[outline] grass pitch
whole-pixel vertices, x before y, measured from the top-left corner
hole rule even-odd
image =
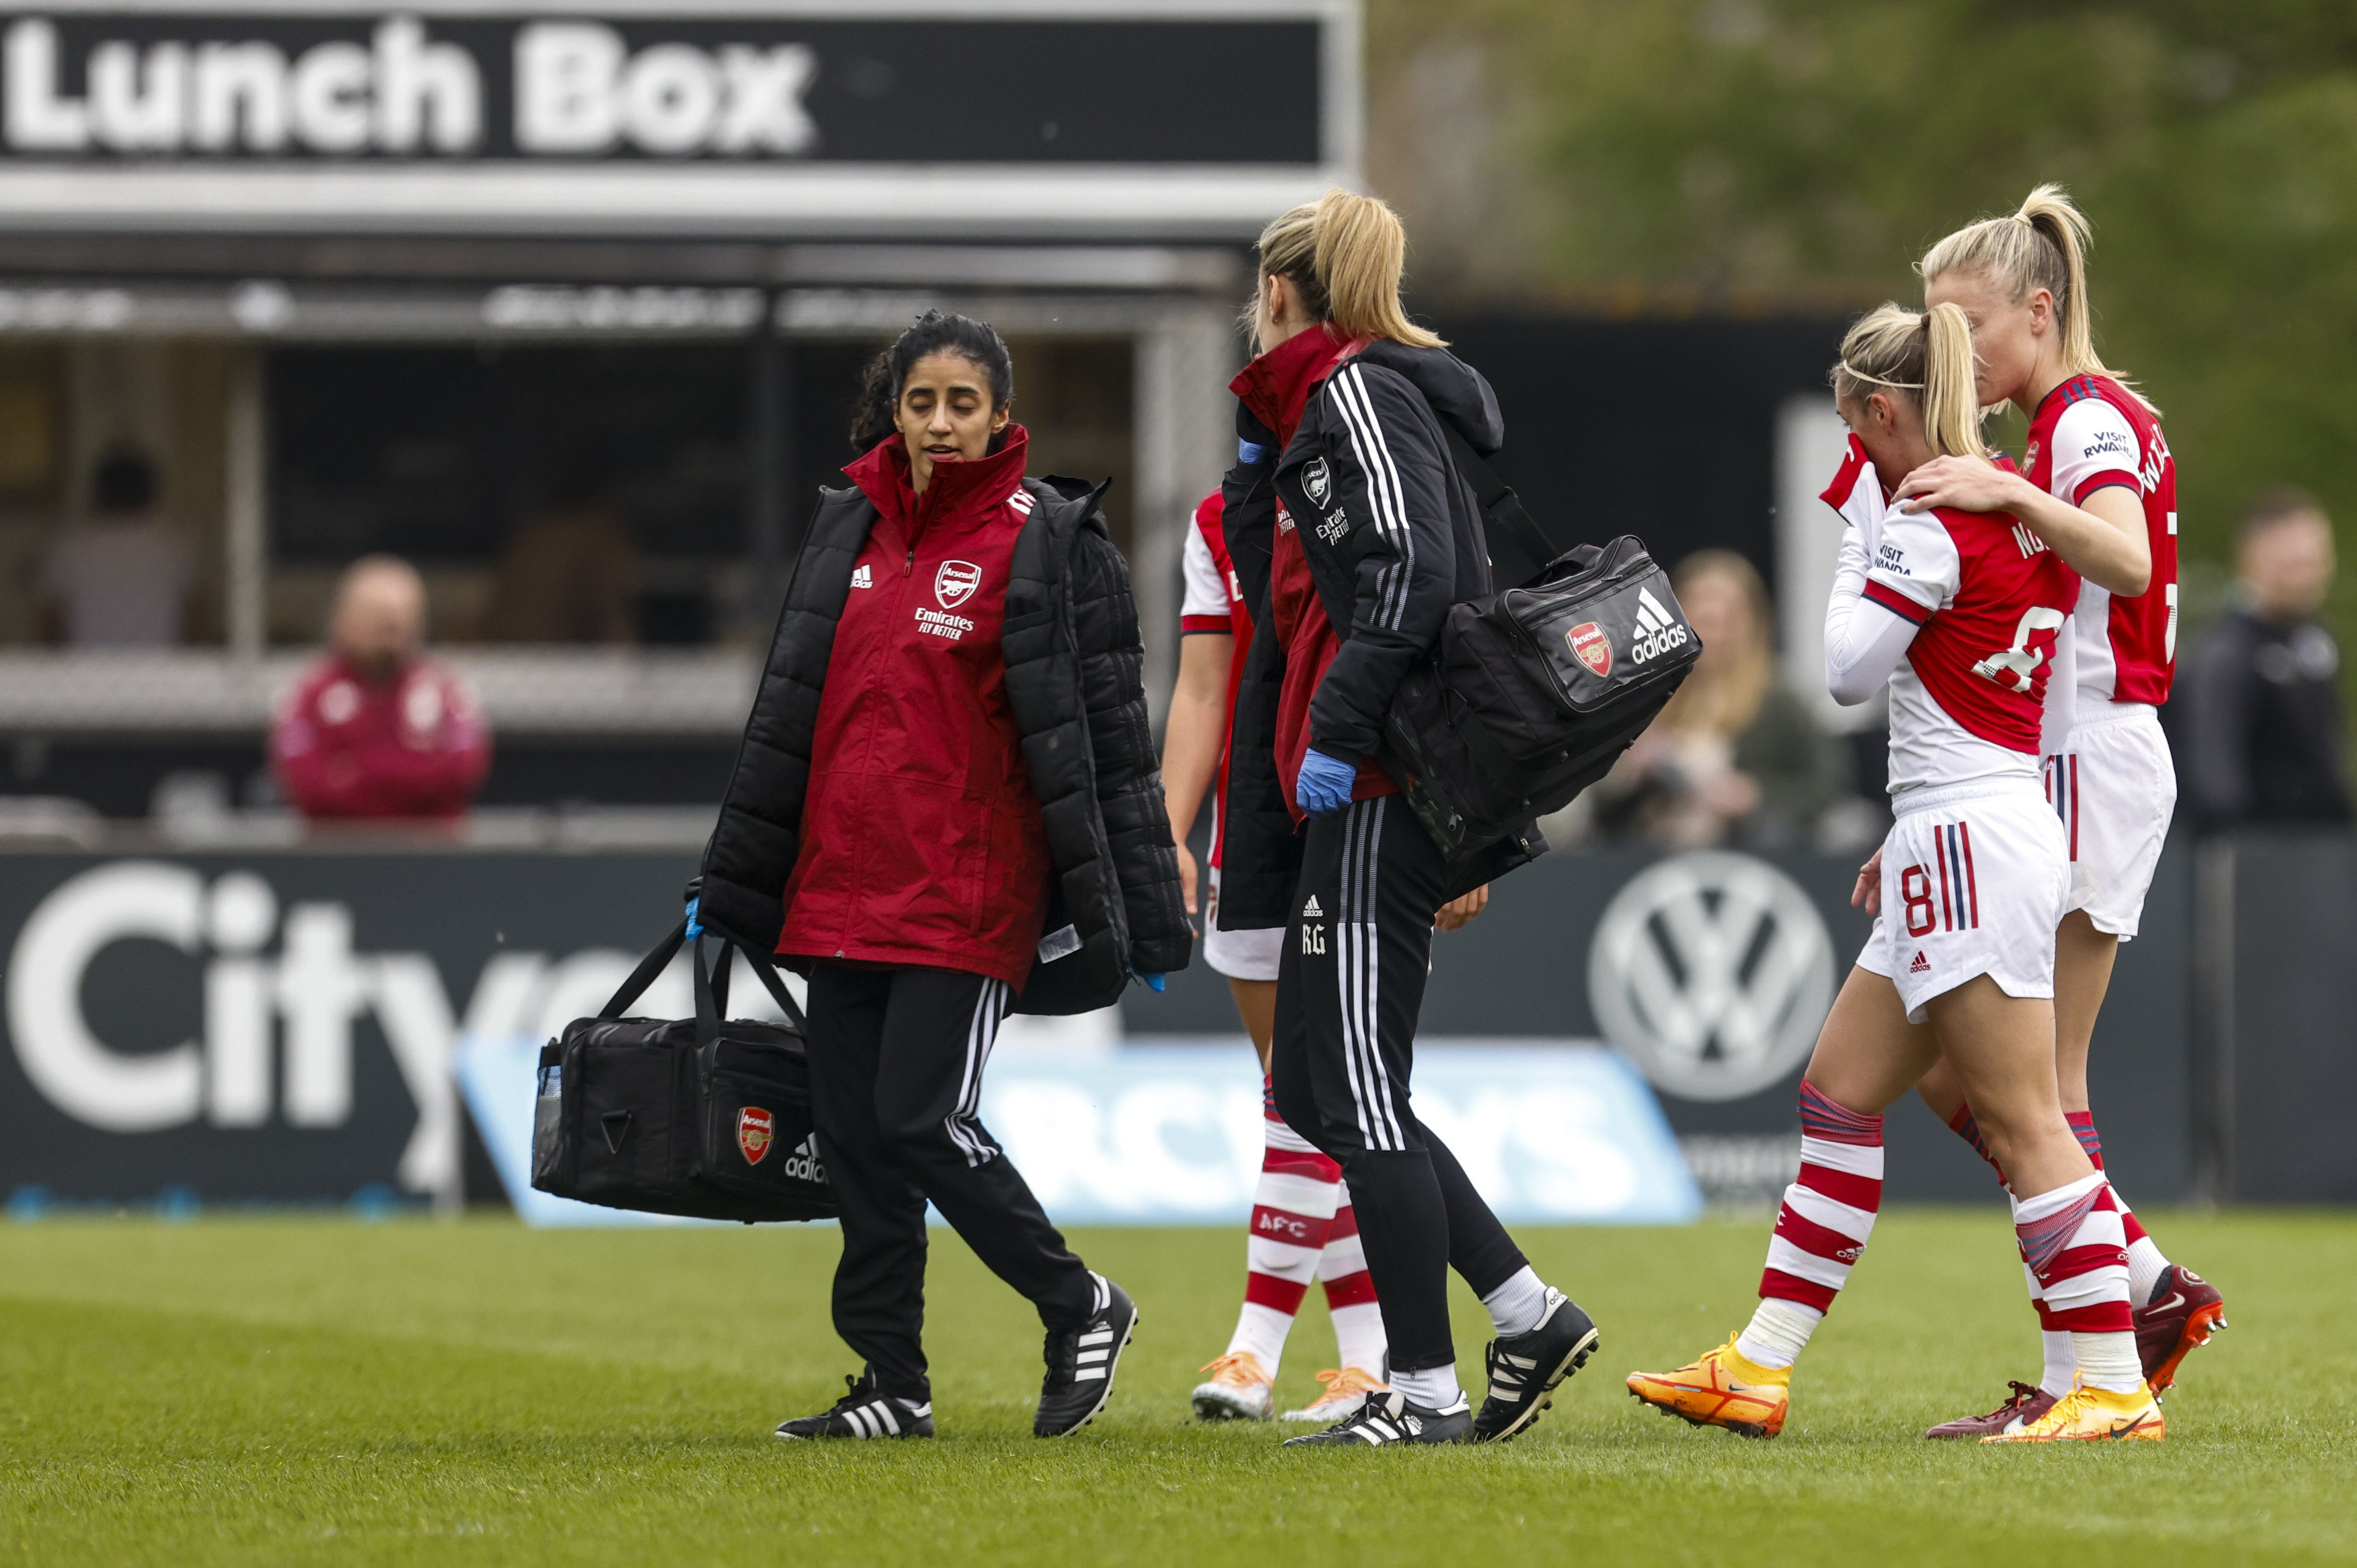
[[[2357,1362],[2346,1308],[2357,1283],[2357,1219],[2347,1216],[2150,1216],[2165,1246],[2222,1284],[2235,1326],[2188,1363],[2166,1444],[2001,1450],[1924,1443],[1922,1426],[1996,1402],[2005,1378],[2035,1372],[2035,1338],[2001,1211],[1886,1214],[1862,1271],[1804,1361],[1786,1435],[1750,1444],[1644,1411],[1620,1386],[1625,1370],[1682,1363],[1744,1319],[1762,1251],[1764,1221],[1667,1230],[1525,1231],[1535,1263],[1594,1311],[1604,1348],[1528,1436],[1501,1449],[1284,1453],[1277,1426],[1199,1426],[1185,1406],[1197,1366],[1222,1349],[1243,1282],[1239,1230],[1079,1232],[1079,1250],[1133,1291],[1145,1316],[1109,1412],[1074,1439],[1041,1444],[1028,1434],[1039,1369],[1037,1319],[947,1234],[936,1231],[930,1333],[941,1438],[930,1444],[777,1444],[774,1423],[830,1403],[852,1361],[826,1326],[831,1230],[531,1232],[503,1221],[50,1221],[0,1230],[0,1554],[24,1563],[965,1564],[1049,1562],[1835,1563],[2294,1563],[2357,1561]],[[1307,1397],[1333,1342],[1318,1306],[1297,1326],[1279,1395]],[[1457,1318],[1469,1390],[1487,1324],[1461,1291]]]

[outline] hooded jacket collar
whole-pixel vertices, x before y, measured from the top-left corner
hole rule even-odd
[[[1275,434],[1280,448],[1292,439],[1312,391],[1339,360],[1365,345],[1341,339],[1329,325],[1302,331],[1251,361],[1232,382],[1230,389],[1262,424]]]
[[[935,461],[931,485],[921,498],[914,492],[909,458],[903,435],[896,432],[849,465],[844,472],[875,504],[878,513],[903,526],[913,539],[931,520],[967,509],[975,503],[996,504],[1020,485],[1028,458],[1028,433],[1023,425],[1009,423],[996,449],[975,460]]]
[[[1486,457],[1499,451],[1504,444],[1503,420],[1495,394],[1484,377],[1445,348],[1419,348],[1380,338],[1365,346],[1359,356],[1364,362],[1392,370],[1412,382],[1440,419],[1455,428],[1477,454]]]

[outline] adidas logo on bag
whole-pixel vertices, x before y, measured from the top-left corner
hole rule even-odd
[[[1686,643],[1690,635],[1686,627],[1644,587],[1640,587],[1636,623],[1636,633],[1631,657],[1632,663],[1640,664]]]
[[[781,1172],[787,1176],[818,1185],[825,1185],[828,1180],[815,1145],[815,1139],[813,1134],[806,1136],[781,1163]]]

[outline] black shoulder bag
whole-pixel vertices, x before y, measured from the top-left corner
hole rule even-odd
[[[1605,774],[1660,711],[1693,667],[1702,649],[1663,572],[1633,535],[1548,556],[1552,548],[1515,496],[1451,429],[1452,455],[1480,502],[1497,591],[1451,607],[1436,649],[1403,682],[1386,718],[1386,762],[1426,831],[1454,864],[1566,805]]]
[[[787,1016],[783,1024],[726,1018],[728,967],[735,947],[726,941],[709,972],[698,940],[692,953],[696,1016],[673,1022],[621,1016],[687,942],[684,919],[634,971],[597,1017],[574,1021],[542,1048],[533,1133],[533,1186],[554,1195],[617,1208],[749,1223],[827,1218],[838,1212],[814,1139],[805,1050],[806,1023],[766,956],[748,951],[745,960]]]

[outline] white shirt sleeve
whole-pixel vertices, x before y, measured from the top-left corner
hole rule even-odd
[[[1883,688],[1910,645],[1920,623],[1863,596],[1868,575],[1867,542],[1855,524],[1844,532],[1824,634],[1828,693],[1841,704],[1850,707],[1865,702]]]
[[[1961,558],[1947,527],[1933,511],[1910,512],[1895,506],[1884,514],[1867,566],[1865,594],[1901,615],[1907,612],[1890,601],[1894,594],[1921,609],[1913,618],[1919,626],[1929,614],[1953,603],[1961,583]]]
[[[1222,623],[1218,629],[1229,629],[1230,606],[1227,587],[1201,529],[1189,521],[1182,554],[1184,590],[1181,610],[1182,620],[1196,618],[1216,618]]]
[[[2132,426],[2117,407],[2099,397],[2087,397],[2064,408],[2050,434],[2050,492],[2076,507],[2103,482],[2124,483],[2141,490],[2136,478],[2140,466],[2139,442]]]

